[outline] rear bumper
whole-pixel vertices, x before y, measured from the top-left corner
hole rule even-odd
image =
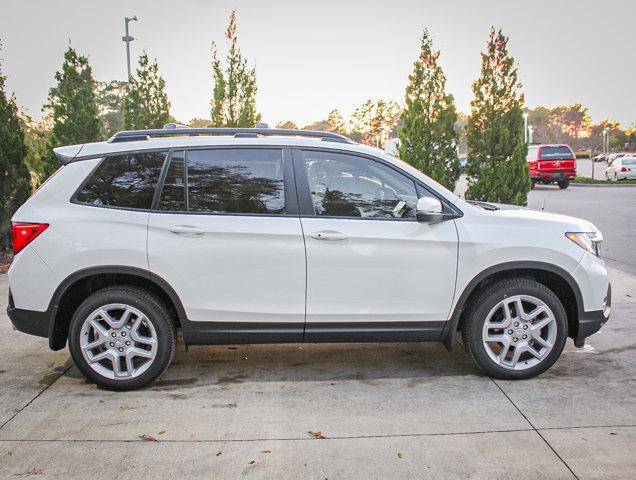
[[[11,290],[9,290],[8,306],[6,310],[8,316],[12,323],[13,327],[17,330],[28,334],[47,338],[49,337],[54,316],[48,310],[43,312],[31,310],[16,308],[12,297]]]
[[[608,321],[611,311],[611,283],[608,287],[605,299],[603,310],[583,312],[579,315],[577,331],[574,337],[574,343],[576,347],[581,347],[585,344],[585,339],[590,336],[599,331],[604,324]]]
[[[576,171],[570,171],[548,172],[544,172],[538,171],[532,173],[531,178],[536,181],[559,181],[568,179],[572,178],[576,176]]]

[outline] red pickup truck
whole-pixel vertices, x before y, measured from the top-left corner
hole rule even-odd
[[[568,145],[562,144],[534,145],[529,146],[527,160],[531,178],[531,189],[538,183],[546,184],[551,183],[557,183],[560,189],[568,188],[570,179],[576,176],[577,165],[576,164],[576,158],[572,150]]]

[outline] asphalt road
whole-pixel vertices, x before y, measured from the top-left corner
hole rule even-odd
[[[537,185],[534,190],[529,193],[528,204],[530,208],[579,217],[591,221],[603,232],[604,239],[602,254],[608,265],[636,275],[636,186],[595,186],[583,187],[573,186],[561,191],[557,186],[547,185]]]

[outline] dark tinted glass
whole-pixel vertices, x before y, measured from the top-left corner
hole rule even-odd
[[[541,147],[541,155],[540,160],[566,159],[570,159],[574,158],[572,151],[566,146],[560,146],[556,147]]]
[[[304,151],[305,162],[314,208],[316,215],[376,218],[415,218],[418,197],[414,181],[387,166],[375,161],[351,155],[327,152]]]
[[[99,206],[108,206],[141,209],[150,209],[154,193],[165,158],[167,152],[144,152],[106,157],[101,163],[76,197],[77,202]]]
[[[186,211],[185,169],[184,160],[185,156],[184,151],[174,151],[171,156],[170,163],[162,189],[158,208],[161,210],[172,211]]]
[[[283,214],[285,208],[282,151],[274,149],[216,149],[212,150],[192,150],[187,152],[188,182],[188,204],[190,212],[229,213],[266,214]]]

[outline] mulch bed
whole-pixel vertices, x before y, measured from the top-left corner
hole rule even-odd
[[[13,255],[13,254],[7,251],[0,251],[0,274],[6,273],[7,272],[12,261]]]

